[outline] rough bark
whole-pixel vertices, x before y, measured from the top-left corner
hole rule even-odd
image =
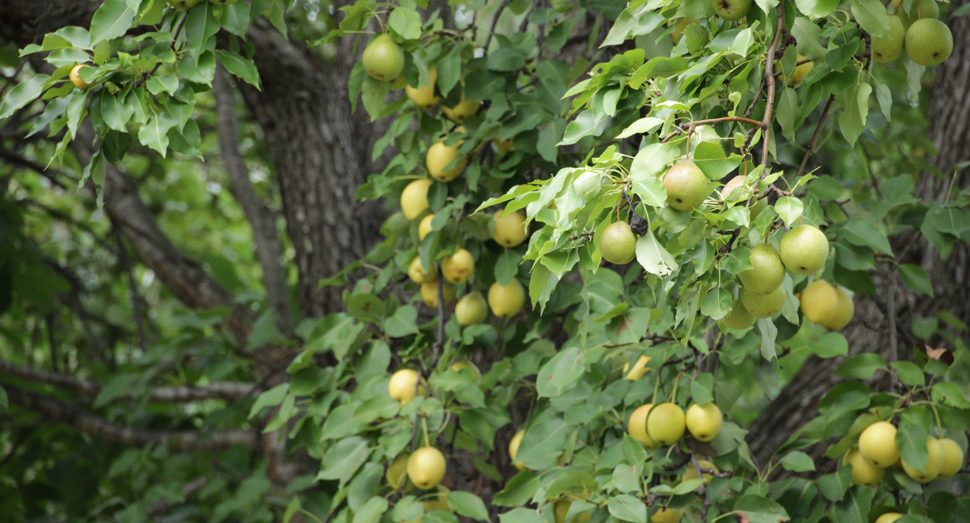
[[[865,352],[879,353],[889,361],[890,334],[888,315],[894,312],[901,358],[912,345],[906,337],[913,319],[919,316],[932,316],[936,311],[947,310],[966,322],[970,320],[970,304],[965,297],[965,290],[970,274],[970,249],[965,243],[957,242],[951,255],[945,259],[928,241],[913,232],[892,240],[899,263],[916,263],[926,271],[934,286],[935,298],[908,293],[903,286],[889,279],[890,272],[884,267],[869,272],[879,292],[874,296],[856,296],[856,316],[844,332],[850,347],[848,357]],[[954,51],[950,58],[931,72],[935,77],[930,114],[930,134],[938,152],[933,161],[944,176],[924,173],[916,185],[916,197],[928,202],[944,200],[956,164],[970,159],[970,23],[970,16],[948,20],[954,39]],[[763,464],[795,432],[816,415],[818,402],[831,387],[842,380],[831,373],[845,358],[824,359],[812,356],[800,371],[751,425],[758,428],[749,433],[748,442],[758,463]],[[955,192],[965,185],[968,171],[965,167],[954,180]],[[890,379],[879,373],[872,384],[886,391]],[[809,453],[817,458],[825,451],[826,443],[811,448]],[[964,0],[951,3],[951,11],[968,2]]]

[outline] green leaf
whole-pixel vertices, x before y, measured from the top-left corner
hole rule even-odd
[[[521,255],[512,250],[505,250],[499,257],[495,264],[494,271],[494,275],[497,283],[501,285],[506,286],[514,279],[518,271],[519,264],[521,263]]]
[[[636,492],[640,490],[639,479],[642,474],[642,465],[638,464],[634,465],[622,463],[613,469],[612,476],[612,480],[616,489],[621,492]]]
[[[850,147],[855,145],[856,141],[864,129],[868,114],[868,102],[872,89],[871,85],[867,82],[857,82],[853,87],[837,95],[837,100],[844,110],[838,119],[843,136]]]
[[[258,72],[256,67],[252,60],[244,58],[238,54],[223,50],[217,50],[217,61],[225,67],[227,71],[258,89],[260,89],[260,81]]]
[[[813,459],[805,453],[800,451],[793,451],[784,456],[780,462],[784,469],[795,472],[814,471],[815,469],[815,465]]]
[[[868,523],[869,519],[868,516],[876,490],[866,485],[857,485],[852,488],[848,496],[835,504],[834,509],[835,519],[841,523]]]
[[[798,44],[798,49],[803,55],[813,57],[820,57],[825,55],[826,49],[820,44],[821,38],[822,28],[811,22],[808,18],[802,17],[797,17],[791,30],[792,35],[796,37]],[[838,4],[840,0],[805,0],[800,2],[796,0],[796,4],[802,9],[801,3],[810,4],[810,7],[826,7],[830,6],[833,10]],[[829,13],[827,13],[819,16],[825,16]]]
[[[886,371],[887,369],[885,360],[880,355],[873,353],[862,353],[847,359],[833,372],[834,375],[846,379],[858,379],[867,380],[871,379],[876,372],[880,370]]]
[[[619,495],[609,500],[608,509],[611,515],[620,520],[635,523],[646,523],[647,519],[647,512],[646,505],[638,498],[628,495]]]
[[[584,373],[586,369],[585,360],[581,350],[574,346],[559,352],[541,368],[536,378],[536,389],[540,397],[556,397],[572,387]]]
[[[873,37],[889,38],[889,20],[887,10],[879,0],[851,0],[850,7],[852,14],[861,27]]]
[[[774,501],[757,494],[746,494],[736,501],[734,507],[734,511],[746,515],[750,523],[779,523],[790,519],[784,508],[779,504]]]
[[[283,383],[272,388],[260,394],[251,408],[248,417],[252,418],[264,408],[281,404],[289,390],[289,383]]]
[[[837,0],[796,0],[795,3],[799,11],[811,17],[816,18],[824,17],[831,13],[838,5],[841,1]],[[798,41],[800,45],[803,41],[799,39]]]
[[[671,273],[677,265],[676,259],[656,239],[651,231],[648,231],[637,240],[636,249],[636,257],[639,264],[649,273],[662,277]]]
[[[385,331],[389,336],[397,338],[403,337],[412,334],[417,334],[419,331],[417,324],[417,311],[415,307],[410,305],[406,305],[397,308],[392,316],[386,320],[384,327]]]
[[[504,489],[496,494],[493,499],[493,504],[500,506],[511,507],[520,506],[525,504],[530,501],[539,488],[542,478],[531,471],[524,471],[517,474],[505,484]],[[527,510],[525,509],[515,509],[518,510]]]
[[[691,395],[693,402],[702,405],[714,401],[714,376],[710,373],[703,373],[691,381],[690,387]]]
[[[598,136],[603,132],[611,119],[604,113],[597,114],[591,110],[586,110],[578,114],[576,118],[567,125],[563,138],[557,145],[560,147],[573,144],[587,136]]]
[[[131,27],[137,11],[128,5],[126,0],[105,0],[94,14],[91,22],[90,37],[90,45],[95,45],[102,41],[114,39],[123,36]]]
[[[914,468],[921,469],[926,466],[929,458],[929,452],[927,446],[927,441],[928,433],[927,428],[920,423],[914,422],[906,418],[902,418],[895,437],[900,456],[907,464]]]
[[[841,500],[852,485],[852,468],[847,466],[840,468],[837,472],[823,476],[816,481],[820,491],[826,499],[833,502]]]
[[[759,319],[756,321],[758,329],[761,333],[762,338],[760,347],[762,356],[769,361],[777,358],[775,343],[778,331],[770,317],[765,319]]]
[[[932,297],[934,296],[934,291],[932,283],[924,270],[920,267],[914,264],[902,264],[898,266],[899,274],[907,288],[913,291],[922,293]]]
[[[420,14],[414,9],[401,6],[394,8],[388,19],[388,23],[391,29],[404,39],[409,40],[414,40],[420,38],[422,23]]]
[[[448,505],[456,511],[459,515],[475,519],[481,521],[489,521],[489,514],[482,500],[477,496],[469,492],[457,491],[450,491],[447,497]]]
[[[9,410],[9,401],[8,396],[4,388],[0,385],[0,408],[5,410]]]
[[[319,480],[340,480],[340,484],[345,484],[363,463],[370,453],[367,440],[357,436],[352,436],[340,440],[324,455],[321,465],[321,470],[316,477]]]
[[[651,133],[662,125],[665,122],[661,119],[653,117],[646,117],[638,120],[629,125],[626,129],[617,136],[617,139],[623,139],[638,134],[647,134]]]
[[[554,466],[555,462],[564,450],[569,427],[564,420],[557,418],[552,418],[534,424],[527,429],[519,448],[516,458],[530,469],[541,470]]]
[[[845,239],[854,244],[860,246],[867,246],[875,251],[892,256],[893,254],[892,249],[885,234],[867,221],[859,220],[852,220],[845,223],[843,228],[843,232]]]
[[[4,119],[10,116],[16,111],[39,97],[43,90],[45,84],[51,76],[44,74],[37,74],[15,86],[4,99],[0,107],[0,119]]]
[[[499,515],[500,523],[545,523],[537,510],[524,508],[517,508]],[[522,476],[521,472],[518,476]]]
[[[693,160],[709,180],[719,180],[736,169],[740,164],[742,159],[740,155],[733,154],[729,157],[726,156],[722,147],[716,143],[706,142],[702,142],[695,147]]]
[[[925,379],[923,371],[915,363],[908,361],[898,361],[892,363],[891,366],[897,370],[897,374],[901,382],[906,385],[912,387],[925,385]]]
[[[789,228],[802,214],[803,208],[803,204],[800,199],[788,196],[783,196],[778,199],[774,205],[775,210]]]
[[[156,151],[165,158],[169,144],[168,131],[175,126],[177,122],[167,112],[163,112],[154,115],[139,129],[138,136],[140,142],[144,145]]]
[[[352,521],[354,523],[376,523],[380,520],[382,515],[387,511],[389,504],[387,500],[379,496],[375,496],[371,498],[356,512]]]
[[[214,49],[209,44],[209,40],[220,30],[220,24],[218,19],[214,13],[214,5],[207,3],[197,8],[193,8],[188,11],[183,32],[186,38],[189,49],[193,57],[199,58],[205,51]]]

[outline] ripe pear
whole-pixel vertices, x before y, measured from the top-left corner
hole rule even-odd
[[[199,4],[203,0],[168,0],[169,5],[177,9],[189,9]]]
[[[651,523],[679,523],[684,514],[682,510],[667,508],[662,507],[662,508],[653,514],[650,519]]]
[[[844,328],[851,320],[854,315],[854,303],[851,297],[845,289],[840,285],[835,288],[838,298],[838,306],[834,315],[829,320],[820,324],[827,329],[835,331]]]
[[[421,283],[420,292],[423,302],[428,306],[434,308],[438,307],[438,283],[436,278],[435,281]],[[454,298],[454,291],[453,287],[447,284],[443,284],[442,292],[445,304],[448,304],[452,302]]]
[[[459,325],[464,326],[475,325],[483,323],[488,318],[488,305],[481,293],[476,291],[466,295],[459,300],[455,307],[455,315]]]
[[[873,60],[882,63],[888,63],[894,61],[901,55],[904,46],[906,30],[901,19],[897,16],[891,14],[889,21],[890,32],[888,37],[872,37],[871,42],[871,49]]]
[[[519,312],[523,307],[525,302],[525,291],[521,284],[514,278],[508,285],[503,286],[496,282],[492,284],[489,290],[487,300],[492,313],[496,316],[502,318],[508,318],[513,316]]]
[[[622,371],[624,375],[623,379],[630,381],[637,381],[648,371],[653,370],[645,366],[652,359],[647,356],[640,356],[634,364],[633,368],[630,369],[629,363],[624,364]]]
[[[444,455],[436,448],[430,446],[426,446],[416,450],[409,458],[407,466],[407,474],[412,483],[419,488],[425,490],[429,490],[435,487],[443,479],[446,469],[446,461]]]
[[[747,329],[753,325],[757,319],[747,311],[739,299],[735,300],[731,310],[728,314],[721,319],[724,325],[730,329],[739,330]]]
[[[905,49],[908,57],[917,64],[929,67],[940,64],[949,57],[953,49],[953,38],[950,29],[941,21],[929,18],[914,21],[906,32],[905,39]]]
[[[442,140],[431,145],[426,154],[426,164],[431,177],[442,182],[449,182],[459,177],[463,172],[467,163],[467,159],[458,151],[461,141],[451,145],[445,145]]]
[[[457,250],[454,254],[445,258],[442,263],[442,273],[448,281],[454,284],[458,284],[465,283],[470,277],[474,268],[474,260],[471,254],[468,250],[462,248]]]
[[[637,238],[630,226],[625,222],[619,221],[611,224],[604,229],[599,238],[599,246],[603,259],[611,263],[622,265],[629,263],[635,258],[635,254]]]
[[[706,442],[712,440],[720,431],[722,424],[722,414],[720,409],[714,402],[701,405],[693,404],[688,408],[685,418],[686,428],[697,440]]]
[[[707,485],[713,477],[713,473],[706,472],[703,470],[712,470],[715,474],[721,472],[714,464],[709,461],[700,459],[702,460],[698,460],[698,465],[702,470],[701,477]],[[696,479],[698,479],[697,471],[693,465],[689,463],[686,467],[685,472],[682,477],[681,482]]]
[[[904,516],[900,513],[891,512],[893,513],[885,513],[880,516],[876,519],[874,523],[892,523]]]
[[[650,411],[647,417],[647,433],[650,438],[661,445],[669,445],[678,441],[684,434],[686,427],[685,414],[682,408],[676,404],[667,402],[655,406]]]
[[[400,203],[403,213],[408,220],[412,220],[428,209],[429,205],[427,197],[428,191],[432,183],[429,179],[421,178],[410,183],[405,188],[401,196]]]
[[[640,442],[650,449],[657,449],[661,446],[648,435],[646,426],[648,413],[654,405],[651,403],[640,406],[632,412],[628,420],[627,425],[628,432],[632,438]]]
[[[852,484],[855,485],[861,484],[874,485],[881,481],[885,473],[885,469],[877,466],[868,461],[859,451],[856,447],[847,452],[843,459],[843,465],[847,464],[852,466]]]
[[[453,107],[443,107],[442,109],[445,115],[450,119],[456,122],[462,122],[464,119],[477,113],[481,105],[481,102],[475,101],[468,101],[464,99],[464,93],[462,93],[460,102]]]
[[[964,452],[957,442],[948,438],[943,438],[939,440],[944,452],[944,464],[937,478],[944,479],[949,478],[955,475],[962,467],[964,460]]]
[[[713,0],[713,5],[715,13],[720,17],[726,20],[733,21],[743,18],[748,14],[751,6],[751,0]]]
[[[408,277],[414,282],[420,284],[436,282],[438,273],[436,265],[432,264],[430,270],[426,270],[423,265],[419,256],[411,260],[408,269]]]
[[[663,185],[667,193],[667,202],[671,207],[683,211],[689,211],[700,205],[708,195],[709,180],[695,163],[690,160],[683,160],[669,169],[663,178]]]
[[[786,267],[794,274],[805,275],[815,273],[824,266],[829,254],[829,243],[824,234],[817,228],[806,224],[802,224],[788,231],[783,237],[780,243],[779,254]]]
[[[82,69],[88,67],[88,65],[80,64],[74,66],[71,70],[69,74],[69,78],[72,84],[78,89],[82,90],[86,90],[90,88],[90,84],[89,84],[82,79],[79,74]]]
[[[431,213],[422,218],[419,224],[418,231],[419,240],[423,240],[429,233],[433,232],[432,220],[433,220],[435,215]]]
[[[424,84],[416,88],[406,84],[405,89],[406,96],[415,104],[424,109],[428,109],[437,105],[442,99],[435,95],[434,87],[437,79],[437,73],[435,68],[429,68],[428,71],[430,84]]]
[[[898,448],[895,439],[897,428],[887,421],[877,421],[866,428],[860,435],[858,443],[859,452],[869,461],[879,467],[885,468],[894,465],[899,459]]]
[[[791,78],[788,80],[788,84],[793,87],[799,85],[804,79],[814,68],[814,63],[810,61],[796,66]],[[797,62],[801,62],[807,58],[798,53],[797,58]]]
[[[741,272],[738,276],[744,288],[751,292],[758,294],[769,294],[776,290],[784,281],[785,273],[785,268],[778,254],[770,244],[762,243],[751,248],[749,258],[752,268]]]
[[[932,437],[927,437],[926,445],[929,455],[927,463],[923,467],[919,468],[909,465],[903,458],[902,466],[907,475],[911,478],[922,483],[927,483],[937,478],[942,470],[944,462],[944,451],[943,447],[937,439]]]
[[[398,401],[402,406],[406,404],[415,397],[416,386],[420,377],[417,371],[410,369],[400,369],[393,374],[388,384],[388,389],[390,397]],[[426,390],[423,385],[417,385],[417,395],[426,395]]]
[[[515,247],[521,244],[527,238],[527,229],[525,225],[526,215],[520,211],[514,211],[502,217],[502,211],[497,211],[494,215],[495,228],[494,230],[493,239],[499,244],[509,248]]]
[[[385,476],[387,483],[393,490],[402,490],[406,482],[407,476],[407,464],[410,454],[405,453],[398,456],[394,459],[392,463],[388,465]]]
[[[726,183],[721,191],[722,199],[726,201],[728,200],[730,194],[732,194],[734,190],[744,186],[745,176],[741,175],[737,175]],[[764,198],[759,198],[749,207],[750,219],[753,221],[767,206],[767,200]]]
[[[740,300],[749,314],[755,318],[769,318],[781,312],[785,302],[785,293],[783,288],[779,287],[769,294],[764,295],[753,293],[742,287],[740,294]]]
[[[805,287],[799,297],[801,310],[807,320],[817,323],[823,323],[827,322],[834,316],[838,309],[839,301],[839,297],[835,288],[826,281],[820,279],[814,281]]]
[[[520,470],[528,470],[521,461],[515,461],[519,447],[526,431],[524,429],[518,431],[511,440],[508,449],[510,458],[514,466]]]
[[[366,73],[372,78],[383,81],[391,81],[402,73],[404,66],[404,53],[398,44],[393,40],[389,34],[383,33],[372,40],[363,52],[362,61]]]

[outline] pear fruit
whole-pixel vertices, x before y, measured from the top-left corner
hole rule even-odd
[[[476,380],[481,377],[481,373],[479,369],[473,364],[467,360],[464,360],[459,362],[454,363],[450,368],[455,371],[459,372],[467,368],[471,369],[471,373],[473,374]]]
[[[860,435],[858,443],[859,452],[870,462],[879,467],[884,468],[894,465],[899,459],[898,449],[895,439],[897,428],[887,421],[878,421],[866,427]]]
[[[426,395],[426,388],[422,385],[417,385],[420,378],[418,371],[410,369],[400,369],[393,374],[388,384],[388,389],[390,397],[396,400],[403,406],[413,399],[417,389],[417,395]]]
[[[459,300],[455,307],[455,316],[460,326],[467,326],[481,324],[487,319],[489,309],[486,301],[480,292],[475,291],[466,295]]]
[[[437,79],[437,73],[435,68],[429,68],[428,71],[430,84],[423,84],[416,88],[409,85],[405,85],[405,92],[407,97],[415,104],[423,109],[428,109],[433,107],[440,103],[441,98],[435,95],[434,87]]]
[[[796,66],[791,78],[787,80],[789,85],[793,87],[799,85],[804,79],[814,68],[814,63],[810,61]],[[807,58],[798,53],[797,58],[797,62],[801,62]]]
[[[513,316],[519,312],[523,307],[525,302],[525,293],[524,289],[517,279],[514,279],[506,286],[501,285],[497,282],[493,283],[488,292],[488,304],[493,314],[498,317],[503,318],[508,318]]]
[[[781,312],[785,302],[785,293],[783,288],[779,287],[769,294],[764,295],[753,293],[742,287],[740,294],[740,300],[744,308],[749,314],[755,318],[769,318]]]
[[[375,79],[383,81],[392,81],[401,74],[404,68],[404,53],[398,44],[393,40],[389,34],[383,33],[372,40],[364,50],[362,60],[364,69],[369,76]]]
[[[799,297],[800,306],[804,316],[810,321],[817,323],[823,323],[827,322],[834,316],[838,309],[839,301],[839,297],[835,288],[825,280],[815,280],[804,288]]]
[[[420,292],[423,302],[428,306],[434,308],[438,307],[438,283],[436,278],[435,281],[430,281],[422,283],[420,287]],[[448,304],[452,302],[454,298],[454,291],[453,287],[447,284],[443,284],[442,294],[444,299],[444,303]]]
[[[849,450],[843,459],[842,465],[852,465],[852,484],[855,485],[863,484],[868,485],[875,485],[881,481],[885,473],[885,469],[877,466],[868,461],[856,448]]]
[[[842,286],[836,286],[835,288],[838,298],[838,305],[835,314],[829,319],[821,324],[824,328],[834,331],[840,330],[846,326],[851,320],[854,315],[854,303],[852,298]]]
[[[509,138],[505,140],[501,140],[497,137],[492,140],[492,141],[496,149],[501,153],[506,153],[510,152],[513,148],[514,144],[514,138]]]
[[[439,484],[436,489],[436,493],[431,495],[430,499],[426,500],[420,502],[426,513],[435,510],[443,511],[449,513],[454,513],[454,510],[450,506],[447,501],[450,490],[446,487]]]
[[[176,9],[189,9],[197,5],[203,1],[201,0],[168,0],[168,4]]]
[[[892,512],[890,513],[885,513],[880,516],[876,519],[874,523],[892,523],[901,518],[904,514]]]
[[[700,205],[708,195],[709,180],[695,163],[690,160],[683,160],[669,169],[663,178],[663,185],[667,193],[667,204],[676,209],[683,211],[689,211]]]
[[[751,292],[758,294],[769,294],[776,290],[784,281],[785,273],[785,268],[778,254],[770,244],[762,243],[751,248],[749,258],[752,268],[739,273],[738,276],[744,288]]]
[[[906,31],[902,21],[898,16],[892,15],[888,17],[889,19],[889,26],[890,30],[889,37],[872,37],[871,42],[871,47],[872,57],[876,62],[885,63],[893,62],[901,55],[904,47]]]
[[[633,232],[631,228],[626,222],[619,221],[611,224],[604,229],[600,235],[599,240],[599,246],[603,259],[611,263],[621,265],[629,263],[635,258],[637,237]]]
[[[435,215],[431,213],[422,218],[419,224],[418,231],[419,240],[423,240],[426,236],[434,230],[432,224]]]
[[[944,464],[937,478],[944,479],[949,478],[955,475],[960,470],[963,465],[964,459],[964,452],[957,442],[948,438],[943,438],[938,441],[944,450]]]
[[[701,476],[704,480],[705,484],[708,484],[713,477],[713,473],[705,472],[705,470],[712,470],[715,474],[721,472],[714,464],[709,461],[700,459],[702,460],[698,460],[698,466],[702,469]],[[690,462],[686,467],[685,472],[682,477],[682,481],[687,481],[695,479],[698,479],[697,471],[693,465]]]
[[[445,258],[442,263],[442,273],[448,281],[454,284],[458,284],[465,283],[470,277],[474,268],[474,260],[470,252],[463,248],[457,250],[454,254]]]
[[[512,461],[514,466],[520,470],[528,470],[521,461],[515,461],[519,447],[526,431],[524,429],[518,431],[511,440],[508,449],[510,458]]]
[[[468,101],[464,99],[464,93],[462,93],[460,102],[453,107],[443,107],[442,109],[445,115],[450,119],[456,122],[462,122],[464,119],[477,113],[481,105],[481,102],[475,101]]]
[[[410,279],[414,282],[420,284],[436,282],[437,278],[437,268],[433,263],[430,270],[426,270],[423,265],[419,256],[415,256],[409,264],[407,273]]]
[[[679,523],[681,520],[684,514],[682,510],[673,509],[664,507],[660,507],[662,508],[653,514],[650,519],[651,523]]]
[[[405,453],[398,456],[388,465],[385,475],[387,483],[393,490],[402,490],[405,485],[407,477],[407,463],[410,455]]]
[[[678,441],[684,434],[686,427],[685,414],[682,408],[675,404],[667,402],[654,406],[650,411],[647,417],[647,433],[650,438],[663,446],[669,445]]]
[[[430,175],[437,180],[443,182],[449,182],[459,177],[463,172],[467,163],[467,158],[458,151],[458,147],[463,143],[459,141],[451,145],[446,145],[442,140],[431,145],[426,154],[426,164]]]
[[[413,220],[429,207],[427,196],[432,181],[425,178],[413,181],[407,185],[402,193],[400,200],[400,204],[405,217],[409,220]]]
[[[624,364],[622,371],[624,375],[623,379],[630,381],[637,381],[648,371],[653,370],[645,366],[648,364],[651,358],[647,356],[640,356],[634,364],[632,369],[630,369],[629,363]]]
[[[418,448],[410,457],[407,466],[407,474],[412,483],[419,488],[423,490],[429,490],[437,486],[439,482],[443,479],[446,469],[446,461],[444,455],[436,448],[429,446]]]
[[[646,426],[648,413],[654,405],[651,403],[640,406],[632,412],[628,420],[627,425],[628,432],[632,438],[638,441],[651,449],[656,449],[660,448],[660,444],[655,441],[648,435]]]
[[[949,57],[953,49],[953,37],[949,28],[941,21],[929,17],[913,22],[905,34],[905,49],[908,57],[917,64],[929,67],[940,64]]]
[[[943,468],[944,462],[944,449],[940,442],[935,438],[931,437],[927,437],[926,445],[929,454],[927,463],[923,467],[919,468],[908,464],[905,459],[901,460],[903,469],[910,478],[922,483],[927,483],[937,478]]]
[[[748,14],[751,6],[751,0],[713,0],[713,7],[716,14],[723,19],[733,21],[743,18]]]
[[[824,234],[817,228],[806,224],[802,224],[788,231],[783,237],[780,243],[779,254],[786,267],[794,274],[805,275],[815,273],[824,266],[829,254],[829,243]]]
[[[711,402],[701,405],[697,404],[693,404],[688,408],[685,418],[686,428],[697,440],[706,442],[712,440],[720,431],[722,424],[722,412],[715,403]]]
[[[521,244],[527,238],[527,230],[525,224],[526,216],[520,211],[514,211],[502,216],[502,211],[497,211],[494,216],[494,223],[495,227],[493,237],[494,241],[503,246],[509,248],[515,247]]]
[[[69,74],[69,78],[72,84],[78,89],[83,90],[87,90],[91,86],[81,78],[79,72],[84,68],[89,67],[88,65],[80,64],[74,66],[71,70]]]
[[[724,325],[730,329],[739,330],[746,329],[754,325],[756,318],[747,311],[739,299],[736,299],[730,312],[725,316],[721,320]]]
[[[745,176],[741,175],[737,175],[727,182],[720,192],[723,200],[727,201],[730,195],[735,191],[745,186]],[[749,207],[750,219],[753,220],[767,207],[767,200],[764,198],[759,198]]]
[[[906,28],[910,27],[915,21],[922,19],[938,19],[940,14],[939,7],[936,1],[930,0],[914,0],[911,4],[908,12],[904,12],[900,11],[896,13],[900,18]]]

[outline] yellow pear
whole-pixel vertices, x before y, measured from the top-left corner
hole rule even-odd
[[[508,285],[503,286],[496,282],[492,284],[489,290],[487,300],[492,313],[496,316],[502,318],[508,318],[513,316],[519,312],[523,307],[525,302],[525,291],[521,284],[514,278]]]
[[[852,298],[842,286],[836,286],[836,292],[838,296],[838,306],[834,315],[829,320],[820,324],[827,329],[835,331],[843,328],[848,325],[854,315],[854,303]]]
[[[400,369],[393,374],[388,385],[388,389],[390,397],[398,401],[402,406],[406,404],[414,398],[416,390],[418,395],[426,395],[426,388],[422,385],[417,386],[420,376],[417,371],[410,369]]]
[[[719,432],[722,425],[722,415],[721,411],[717,405],[712,402],[701,405],[693,404],[688,409],[685,418],[686,427],[695,438],[700,441],[711,441]]]
[[[877,466],[884,468],[891,466],[897,462],[899,458],[898,449],[895,439],[897,428],[887,421],[878,421],[865,428],[859,437],[858,446],[861,455]]]
[[[416,257],[409,263],[408,272],[408,276],[413,282],[421,284],[433,282],[437,281],[437,267],[433,264],[429,270],[425,270],[421,261],[420,257]]]
[[[420,292],[423,302],[430,307],[434,308],[438,306],[438,283],[436,278],[435,281],[426,282],[421,284]],[[442,291],[444,299],[444,303],[448,304],[452,302],[454,297],[454,288],[447,284],[443,284],[443,288]]]
[[[410,455],[406,453],[398,456],[388,465],[385,475],[387,483],[393,490],[402,490],[406,482],[407,476],[407,463]]]
[[[651,439],[662,445],[669,445],[675,443],[683,436],[686,427],[685,414],[682,408],[675,404],[668,402],[653,406],[647,417],[647,433]]]
[[[418,231],[419,240],[423,240],[426,236],[434,230],[432,224],[435,215],[432,213],[427,215],[421,220],[419,224]]]
[[[510,152],[513,148],[514,142],[513,138],[509,138],[505,140],[501,140],[497,137],[492,139],[492,141],[496,148],[500,153],[506,153]]]
[[[955,475],[960,470],[963,465],[964,459],[964,452],[957,442],[948,438],[943,438],[939,440],[944,452],[944,464],[937,478],[944,479],[949,478]]]
[[[839,297],[835,288],[826,281],[818,279],[814,281],[805,287],[799,297],[801,309],[806,319],[816,323],[826,323],[834,316],[838,309],[839,301]]]
[[[432,183],[430,179],[418,179],[406,186],[401,196],[400,203],[403,213],[408,220],[412,220],[428,209],[429,205],[427,197],[428,191]]]
[[[454,511],[447,502],[447,497],[450,489],[442,485],[438,485],[435,493],[430,495],[427,499],[420,501],[420,503],[426,512],[430,512],[434,510],[438,510],[450,513],[454,513]]]
[[[362,63],[367,74],[372,78],[383,81],[391,81],[402,73],[404,66],[404,53],[398,44],[393,40],[389,34],[384,33],[373,39],[367,46],[362,55]]]
[[[814,63],[810,61],[800,65],[797,65],[792,76],[788,81],[788,84],[793,87],[799,85],[802,81],[814,68]],[[797,62],[801,62],[807,58],[798,53],[797,58]]]
[[[817,228],[806,224],[802,224],[791,229],[782,238],[779,248],[779,254],[785,266],[794,274],[805,275],[815,273],[824,267],[829,255],[829,243],[825,235]]]
[[[521,461],[515,461],[519,447],[526,431],[524,429],[518,431],[511,440],[508,449],[510,458],[514,466],[520,470],[528,470]]]
[[[911,478],[922,483],[927,483],[937,478],[942,470],[944,463],[944,451],[943,447],[938,440],[932,437],[928,437],[926,444],[929,455],[927,463],[921,468],[917,468],[906,463],[906,461],[902,459],[902,466],[907,475]]]
[[[650,403],[641,406],[634,410],[629,417],[627,424],[628,432],[632,438],[642,443],[650,449],[657,449],[661,446],[648,435],[646,426],[647,420],[647,416],[654,404]]]
[[[446,461],[444,455],[437,449],[431,446],[426,446],[418,449],[410,456],[407,465],[407,473],[409,478],[414,485],[423,490],[429,490],[435,487],[443,479],[446,469]]]
[[[855,485],[861,484],[874,485],[881,481],[885,473],[885,469],[875,465],[869,461],[861,454],[857,448],[850,449],[843,459],[843,465],[852,465],[852,484]]]
[[[713,470],[715,474],[720,472],[718,468],[712,463],[706,460],[698,460],[698,466],[702,469],[701,476],[704,480],[705,484],[708,484],[713,477],[713,473],[705,472],[705,470]],[[696,470],[692,463],[688,463],[685,472],[682,477],[682,482],[699,478]]]
[[[468,250],[462,248],[457,250],[454,254],[445,258],[442,263],[442,273],[449,282],[456,284],[460,284],[469,280],[474,268],[474,260],[471,254]]]
[[[75,65],[71,70],[69,74],[69,78],[72,84],[77,88],[81,90],[86,90],[91,86],[80,77],[80,72],[83,68],[90,67],[87,65],[81,64],[79,65]]]
[[[405,92],[407,97],[415,104],[424,109],[428,109],[437,105],[442,99],[435,95],[434,88],[437,77],[436,69],[430,67],[428,70],[430,83],[416,88],[409,85],[405,86]]]
[[[489,311],[487,302],[480,292],[475,291],[466,295],[459,300],[455,307],[455,316],[460,326],[465,326],[481,324],[487,319]]]
[[[449,182],[459,177],[463,172],[467,163],[467,159],[457,150],[463,141],[459,141],[451,145],[446,145],[442,140],[431,145],[426,154],[426,163],[430,175],[437,180],[443,182]]]
[[[894,513],[885,513],[880,516],[876,519],[874,523],[892,523],[901,518],[904,514],[892,512]]]
[[[448,118],[457,122],[462,122],[464,119],[477,113],[481,105],[481,102],[475,101],[468,101],[464,99],[464,92],[461,97],[461,101],[454,107],[443,107],[443,111]]]
[[[473,364],[467,360],[462,360],[464,361],[457,362],[450,367],[453,371],[459,372],[465,368],[469,368],[475,377],[477,379],[481,377],[481,373],[479,369]]]
[[[527,238],[527,230],[524,223],[526,219],[525,214],[520,211],[514,211],[502,217],[502,211],[497,211],[494,216],[495,228],[493,238],[497,243],[508,248],[515,247],[521,244]]]
[[[679,523],[684,514],[682,510],[667,508],[662,508],[651,516],[650,521],[653,523]]]
[[[634,364],[633,368],[630,369],[629,363],[624,364],[622,371],[624,375],[623,379],[631,381],[638,381],[646,372],[652,370],[646,366],[651,358],[647,356],[640,356]]]

